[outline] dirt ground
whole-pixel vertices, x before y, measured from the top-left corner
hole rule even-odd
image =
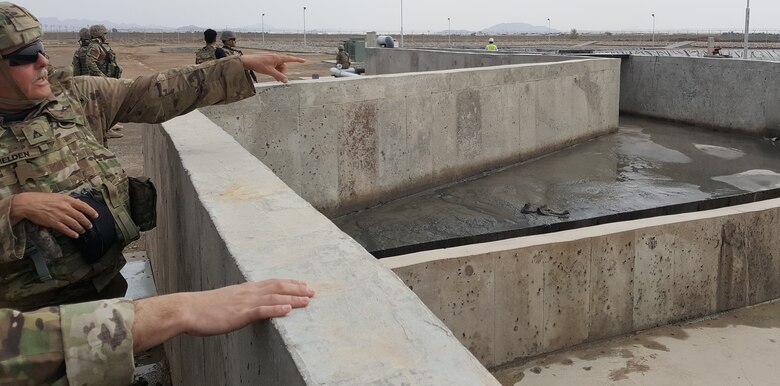
[[[119,42],[112,45],[120,65],[123,69],[123,77],[128,78],[152,74],[183,65],[194,64],[194,53],[162,53],[159,45],[136,45]],[[143,175],[143,139],[142,126],[137,124],[125,124],[121,131],[123,138],[109,139],[109,147],[119,158],[129,176],[136,176]],[[325,60],[333,60],[335,55],[315,54],[300,55],[308,61],[303,64],[291,64],[287,73],[290,79],[309,78],[314,74],[328,77],[328,71],[331,66],[321,62]],[[66,66],[71,64],[76,45],[65,41],[50,41],[45,43],[47,52],[54,66]],[[142,238],[128,246],[125,250],[126,255],[145,250],[145,240],[142,235]],[[273,78],[258,74],[258,82],[273,82]],[[249,48],[243,49],[244,54],[269,52],[261,50]],[[181,47],[196,47],[190,43]]]

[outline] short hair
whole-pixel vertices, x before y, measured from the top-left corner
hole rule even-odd
[[[217,32],[212,29],[208,29],[204,31],[204,39],[207,44],[210,44],[215,42],[217,37]]]

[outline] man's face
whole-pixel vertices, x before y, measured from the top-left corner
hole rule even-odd
[[[231,47],[231,48],[236,46],[236,39],[234,38],[230,39],[229,39],[224,42],[226,46]]]
[[[34,44],[23,47],[21,50],[13,48],[2,52],[3,60],[3,65],[7,67],[11,77],[16,83],[23,94],[30,100],[35,100],[44,99],[52,95],[51,87],[48,81],[48,76],[47,67],[49,63],[48,59],[42,53],[43,46]],[[0,98],[9,99],[20,99],[19,95],[15,92],[6,78],[0,75]]]

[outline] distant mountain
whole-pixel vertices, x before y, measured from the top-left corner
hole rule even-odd
[[[40,23],[43,25],[45,30],[50,31],[62,30],[77,31],[81,28],[97,24],[105,25],[109,30],[113,28],[120,30],[130,30],[139,31],[143,30],[168,31],[173,30],[169,28],[155,25],[149,25],[143,26],[135,24],[115,23],[110,21],[104,20],[74,19],[66,19],[62,20],[57,18],[39,18]]]
[[[555,33],[561,32],[554,29],[548,30],[548,26],[536,26],[525,23],[501,23],[488,28],[481,31],[481,33],[489,35],[501,35],[524,34],[547,34],[548,32]]]
[[[96,24],[103,24],[110,30],[114,28],[120,31],[146,31],[183,32],[195,32],[204,31],[207,27],[189,25],[176,28],[165,27],[157,25],[141,25],[135,24],[115,23],[111,21],[103,20],[73,19],[42,18],[38,19],[44,26],[44,30],[49,32],[54,31],[77,31],[81,28],[90,26]],[[227,27],[235,32],[256,32],[261,31],[261,24],[257,24],[243,27]],[[277,28],[267,23],[264,27],[266,32],[271,32]],[[223,28],[210,27],[220,32]]]

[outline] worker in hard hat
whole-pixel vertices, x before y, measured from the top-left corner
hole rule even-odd
[[[493,38],[489,38],[488,43],[487,47],[486,45],[486,50],[489,51],[497,51],[498,49],[495,43]]]

